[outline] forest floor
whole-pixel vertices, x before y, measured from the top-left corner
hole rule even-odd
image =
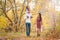
[[[60,39],[55,38],[43,37],[42,36],[38,37],[37,37],[36,33],[30,33],[32,34],[28,37],[27,37],[25,32],[21,33],[20,32],[12,33],[14,32],[10,33],[0,33],[0,40],[60,40]]]

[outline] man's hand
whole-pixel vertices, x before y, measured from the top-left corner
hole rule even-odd
[[[33,18],[31,15],[30,19]]]
[[[26,17],[29,18],[29,16]]]

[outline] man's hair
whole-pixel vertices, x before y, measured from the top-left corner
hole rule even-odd
[[[30,10],[28,6],[27,5],[26,8],[29,12]]]

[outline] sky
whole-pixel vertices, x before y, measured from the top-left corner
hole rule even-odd
[[[51,0],[50,2],[52,7],[54,7],[56,11],[60,11],[60,0]],[[29,4],[31,11],[35,6],[35,0],[32,0]],[[23,0],[16,0],[17,2],[22,3],[25,1]]]
[[[35,7],[35,0],[33,0],[29,3],[30,9],[32,10]],[[24,0],[16,0],[16,2],[23,3],[24,2]],[[26,4],[26,5],[28,5]],[[27,3],[27,2],[26,2]]]
[[[56,11],[60,11],[60,0],[52,0],[51,2],[52,6],[54,6]]]

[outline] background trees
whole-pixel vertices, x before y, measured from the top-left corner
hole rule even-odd
[[[56,27],[58,29],[60,25],[59,25],[60,23],[59,22],[60,20],[59,21],[60,11],[57,11],[55,10],[55,4],[54,3],[52,3],[52,0],[46,0],[45,2],[44,0],[23,0],[22,2],[21,0],[0,0],[0,18],[1,16],[3,17],[3,20],[2,20],[3,23],[1,23],[3,25],[3,23],[4,23],[4,25],[6,24],[6,27],[8,27],[8,28],[10,27],[14,31],[16,32],[18,31],[21,32],[21,31],[25,31],[24,14],[25,14],[26,6],[28,5],[30,7],[30,11],[33,14],[33,17],[31,22],[32,22],[32,28],[34,32],[36,31],[36,19],[38,12],[41,12],[42,13],[43,25],[45,29],[50,29],[54,27]],[[3,22],[4,19],[6,23]],[[53,6],[52,4],[54,4]],[[4,28],[5,28],[5,25]],[[4,18],[5,18],[5,19]],[[1,20],[1,19],[0,19]],[[7,20],[7,21],[6,21]]]

